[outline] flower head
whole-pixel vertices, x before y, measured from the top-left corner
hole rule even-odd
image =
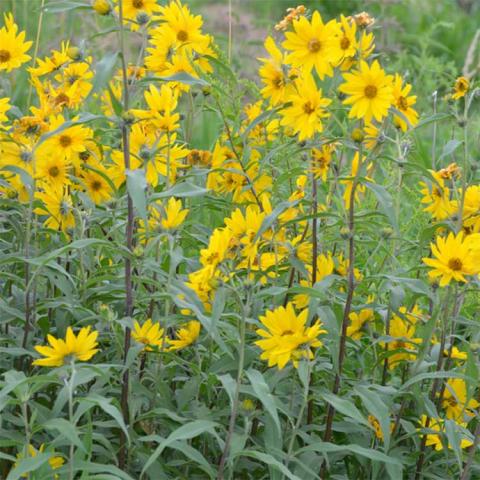
[[[292,104],[281,111],[282,118],[281,124],[291,128],[294,132],[299,134],[299,140],[302,141],[313,137],[315,133],[323,131],[322,119],[330,115],[325,109],[332,101],[322,96],[322,91],[316,87],[315,82],[312,76],[309,74],[302,78],[295,80],[296,91],[289,96],[287,100]]]
[[[398,115],[394,116],[394,122],[402,131],[406,132],[409,126],[414,126],[418,123],[418,114],[412,106],[416,103],[416,96],[409,94],[411,90],[411,85],[407,84],[403,85],[403,79],[396,73],[393,84],[394,106],[405,118],[403,118]],[[406,120],[408,120],[409,125],[407,124]]]
[[[144,350],[149,351],[163,347],[164,337],[164,330],[161,328],[159,323],[153,323],[151,319],[147,319],[141,326],[136,320],[134,323],[134,328],[131,333],[132,339],[141,344],[145,345]]]
[[[452,96],[453,99],[458,100],[464,97],[468,91],[470,87],[470,83],[468,79],[463,76],[461,76],[456,79],[454,87],[454,92]]]
[[[17,36],[18,28],[11,13],[6,13],[4,16],[4,25],[0,30],[0,71],[4,70],[9,73],[31,59],[26,53],[32,45],[32,41],[25,41],[25,32],[20,32]]]
[[[50,346],[36,346],[35,350],[46,358],[37,359],[33,363],[34,365],[50,367],[59,367],[73,360],[78,361],[88,361],[99,351],[97,342],[98,332],[92,331],[90,326],[81,328],[77,336],[73,332],[72,328],[68,327],[65,339],[58,339],[49,334],[47,337]]]
[[[291,52],[287,57],[287,62],[295,67],[302,69],[309,74],[314,67],[321,80],[326,75],[333,76],[333,66],[336,65],[341,58],[343,53],[339,48],[336,41],[341,32],[339,24],[333,19],[324,25],[319,12],[315,10],[310,21],[303,16],[298,19],[293,21],[293,32],[285,32],[286,39],[282,45],[283,47]]]
[[[182,209],[182,204],[181,200],[177,200],[172,196],[168,201],[164,209],[166,213],[162,217],[160,221],[162,227],[166,230],[170,230],[177,229],[181,225],[182,225],[190,209]]]
[[[477,275],[480,271],[480,266],[477,253],[480,248],[480,239],[478,235],[464,236],[463,231],[456,235],[451,232],[447,237],[438,237],[436,243],[431,244],[432,253],[434,258],[423,258],[423,262],[433,268],[429,272],[429,278],[440,278],[440,287],[448,285],[453,280],[461,282],[467,282],[466,276]]]
[[[306,323],[308,315],[308,309],[303,310],[300,314],[296,314],[291,302],[289,302],[286,307],[281,306],[271,311],[267,311],[264,316],[259,317],[264,328],[256,330],[256,333],[263,338],[255,342],[263,351],[260,358],[268,361],[269,367],[277,365],[279,369],[283,369],[288,362],[292,361],[295,367],[298,365],[299,360],[313,358],[312,348],[323,345],[317,336],[327,331],[321,329],[321,325],[319,321],[307,328]]]
[[[468,398],[466,382],[463,379],[453,378],[446,383],[443,395],[442,405],[445,411],[447,417],[456,421],[463,421],[463,416],[468,419],[472,418],[474,414],[472,410],[477,409],[480,405],[474,398]]]
[[[380,122],[388,113],[390,106],[394,103],[393,86],[393,76],[387,75],[376,60],[369,66],[366,62],[362,60],[357,71],[344,74],[345,82],[339,86],[339,91],[348,95],[343,103],[347,105],[352,105],[349,115],[350,118],[356,118],[363,119],[369,124],[373,118]]]
[[[176,333],[176,339],[167,339],[168,344],[170,345],[169,350],[178,350],[186,347],[194,343],[197,339],[199,335],[201,326],[200,321],[192,320],[181,327]]]

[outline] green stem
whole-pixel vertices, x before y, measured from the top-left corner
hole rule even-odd
[[[286,464],[287,468],[292,455],[295,440],[298,432],[301,426],[304,414],[305,409],[307,408],[309,393],[311,377],[312,368],[311,362],[307,360],[307,376],[304,387],[303,396],[303,401],[299,412],[298,413],[296,422],[289,442],[286,459]]]
[[[240,321],[239,330],[240,340],[238,369],[232,409],[229,422],[229,426],[223,452],[219,464],[217,480],[223,480],[225,465],[229,452],[237,415],[239,402],[239,396],[244,367],[245,353],[245,343],[246,319],[249,311],[250,297],[250,289],[247,294],[246,304],[244,304],[235,289],[234,291],[238,298],[242,309],[242,313]]]
[[[74,395],[75,377],[76,373],[74,360],[72,360],[71,367],[71,374],[68,386],[68,406],[69,420],[74,427],[73,397]],[[69,455],[69,474],[68,479],[73,480],[75,471],[74,466],[74,444],[70,442]]]
[[[129,89],[127,71],[126,50],[125,46],[123,16],[123,0],[119,0],[118,4],[119,10],[119,19],[120,41],[123,93],[123,106],[124,114],[128,114],[129,104]],[[125,316],[131,320],[133,313],[133,292],[132,269],[131,260],[129,256],[125,256]],[[134,217],[133,202],[127,189],[127,213],[126,236],[126,247],[131,253],[133,250]],[[121,407],[124,420],[127,425],[129,424],[129,408],[128,401],[129,379],[129,369],[125,368],[122,379],[121,398]],[[125,172],[130,169],[130,129],[128,121],[123,120],[121,129]],[[127,454],[126,437],[122,429],[120,433],[120,440],[118,460],[120,469],[125,470],[127,461]],[[126,362],[131,342],[131,330],[128,326],[125,331],[124,342],[124,363]]]

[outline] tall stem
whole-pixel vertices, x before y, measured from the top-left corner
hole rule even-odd
[[[313,288],[317,280],[318,252],[318,240],[317,236],[318,232],[318,220],[317,216],[318,212],[318,202],[317,181],[313,172],[312,173],[312,212],[313,216],[312,223],[312,275],[311,284]],[[307,424],[311,424],[313,420],[313,398],[308,402],[307,415]],[[314,378],[309,376],[311,382]]]
[[[68,386],[68,404],[69,420],[72,425],[74,425],[73,402],[74,389],[75,375],[76,373],[74,360],[71,365],[71,374]],[[69,455],[69,468],[68,479],[73,480],[75,471],[74,466],[74,444],[70,442]]]
[[[286,460],[285,462],[288,468],[288,466],[293,450],[294,442],[301,425],[305,409],[305,408],[311,404],[308,400],[309,392],[311,381],[311,376],[312,366],[310,361],[308,361],[307,370],[307,378],[305,382],[303,396],[303,401],[299,412],[297,418],[289,443]],[[309,423],[307,418],[307,424]],[[307,414],[308,417],[308,411]]]
[[[239,359],[237,376],[232,409],[229,422],[229,426],[223,452],[219,464],[217,480],[223,480],[225,465],[229,452],[237,415],[238,414],[239,396],[244,367],[245,353],[245,342],[246,322],[246,318],[249,313],[250,297],[250,289],[247,294],[245,305],[237,293],[242,310],[239,329],[240,338],[239,353]]]
[[[123,106],[124,114],[128,114],[129,104],[129,97],[126,54],[124,35],[123,8],[123,0],[119,0],[120,46],[121,54],[123,93]],[[126,293],[125,304],[125,316],[131,319],[133,312],[133,289],[131,260],[128,255],[125,259],[125,289]],[[127,213],[126,236],[126,244],[127,248],[131,253],[133,250],[133,242],[134,220],[133,202],[127,188]],[[122,415],[127,426],[129,423],[129,410],[128,401],[129,379],[129,369],[125,368],[122,381],[121,398]],[[123,121],[121,129],[122,135],[123,152],[125,171],[130,170],[130,128],[127,121]],[[122,430],[120,433],[119,466],[124,471],[127,462],[126,437]],[[125,364],[130,347],[131,341],[131,330],[128,326],[125,331],[124,342],[124,362]]]
[[[436,364],[435,372],[438,372],[442,370],[444,350],[445,348],[446,335],[448,326],[450,297],[451,297],[451,289],[449,286],[445,296],[445,301],[443,310],[444,314],[442,318],[440,347]],[[420,454],[416,465],[415,480],[419,480],[422,476],[423,465],[424,465],[427,434],[424,434],[420,446]],[[438,379],[435,379],[432,386],[429,397],[432,402],[434,402],[437,394],[438,384]],[[424,427],[427,429],[430,426],[431,418],[427,416]],[[457,293],[456,291],[454,305],[454,309],[457,299]]]
[[[340,388],[343,366],[345,358],[347,331],[355,286],[354,270],[355,254],[354,228],[355,226],[355,194],[358,183],[359,172],[362,170],[362,149],[360,145],[359,154],[359,164],[353,182],[349,200],[348,221],[349,238],[348,243],[348,256],[349,260],[348,271],[348,279],[347,294],[343,317],[342,321],[337,370],[332,390],[333,394],[337,394]],[[327,410],[327,416],[324,437],[324,442],[329,442],[331,438],[332,432],[333,419],[335,412],[335,408],[329,403]],[[325,479],[326,471],[326,465],[324,461],[321,470],[321,477]]]

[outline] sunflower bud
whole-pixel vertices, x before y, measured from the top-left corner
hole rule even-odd
[[[79,48],[74,46],[68,48],[66,53],[71,60],[76,61],[80,60],[82,58],[82,54]]]
[[[342,227],[340,230],[340,235],[342,239],[346,240],[350,238],[351,234],[351,233],[350,229],[346,227]]]
[[[364,133],[360,128],[356,128],[352,131],[351,136],[352,140],[357,143],[361,143],[364,139]]]
[[[255,402],[252,400],[248,398],[245,398],[241,403],[241,407],[243,411],[247,414],[252,413],[255,409]]]
[[[145,12],[142,11],[137,14],[136,19],[137,23],[141,26],[146,25],[150,20],[150,16]]]
[[[94,11],[98,14],[103,16],[108,15],[111,11],[111,6],[108,0],[92,0],[91,4]]]
[[[386,227],[382,229],[381,234],[382,238],[387,239],[391,237],[393,233],[393,229],[389,227]]]
[[[125,125],[131,125],[134,123],[135,119],[135,117],[131,112],[127,111],[122,113],[122,119]]]

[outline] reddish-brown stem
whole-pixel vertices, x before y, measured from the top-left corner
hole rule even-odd
[[[347,331],[355,286],[354,270],[355,254],[354,229],[355,225],[355,194],[358,183],[358,177],[362,164],[362,153],[360,149],[359,156],[359,166],[353,181],[352,187],[349,200],[348,221],[349,238],[348,243],[348,256],[349,260],[347,281],[348,283],[346,300],[342,322],[338,358],[337,370],[332,391],[335,395],[339,392],[346,350],[346,345]],[[327,408],[327,415],[324,436],[324,441],[329,442],[332,435],[332,428],[335,409],[330,403]],[[322,479],[326,477],[326,463],[323,462],[320,475]]]

